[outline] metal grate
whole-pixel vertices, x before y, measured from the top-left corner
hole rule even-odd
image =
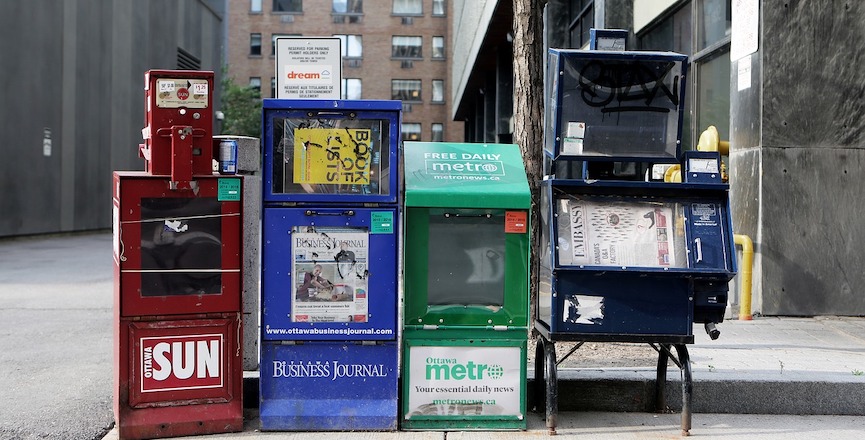
[[[409,60],[405,60],[401,61],[401,68],[405,69],[409,69],[413,68],[413,61]]]
[[[178,47],[177,50],[177,69],[182,70],[201,70],[201,60],[182,48]]]
[[[402,25],[413,25],[414,19],[413,21],[413,17],[402,17],[401,20]]]

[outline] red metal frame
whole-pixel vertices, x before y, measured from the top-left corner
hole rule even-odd
[[[242,386],[242,353],[239,335],[242,317],[240,312],[207,319],[183,319],[198,317],[189,316],[174,320],[140,321],[121,319],[115,330],[116,340],[121,342],[115,345],[115,382],[118,392],[114,402],[120,437],[126,439],[136,439],[206,434],[239,431],[243,429]],[[220,346],[221,376],[221,386],[208,388],[179,389],[150,392],[142,392],[142,378],[143,362],[140,349],[142,338],[153,338],[169,340],[187,335],[202,335],[218,335],[224,343]]]
[[[154,175],[171,175],[174,181],[186,181],[194,174],[212,174],[213,146],[212,130],[213,124],[213,101],[214,73],[210,71],[150,70],[145,75],[145,128],[143,132],[145,143],[140,146],[140,154],[145,160],[147,172]],[[195,81],[202,85],[202,80],[207,82],[207,94],[206,103],[201,104],[202,99],[196,101],[189,99],[191,105],[175,104],[161,107],[158,103],[161,94],[177,97],[183,89],[186,96],[192,96],[190,88]],[[179,88],[171,92],[159,90],[159,80],[186,80],[188,86]],[[176,98],[174,102],[181,102],[181,98]]]
[[[114,175],[115,203],[119,204],[119,231],[123,261],[119,261],[121,290],[119,299],[120,311],[122,317],[227,312],[239,311],[241,306],[241,237],[242,225],[240,201],[221,201],[222,211],[222,288],[219,294],[147,296],[141,296],[141,272],[135,272],[142,268],[141,238],[141,201],[145,198],[174,198],[217,197],[220,176],[199,176],[194,179],[198,185],[198,190],[170,190],[168,177],[153,176],[139,172],[119,172]]]

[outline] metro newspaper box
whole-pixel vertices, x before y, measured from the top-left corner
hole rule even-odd
[[[262,326],[260,393],[260,417],[262,430],[319,431],[348,430],[396,430],[397,421],[398,350],[397,346],[399,179],[399,145],[401,105],[400,101],[265,100],[263,104],[264,191],[263,195]]]
[[[547,425],[554,430],[556,421],[555,341],[647,342],[659,351],[657,391],[659,410],[664,406],[663,390],[667,361],[675,347],[683,377],[683,432],[690,430],[690,406],[691,378],[686,344],[693,343],[692,323],[704,324],[714,339],[718,335],[715,325],[723,320],[727,299],[727,282],[734,276],[736,265],[727,185],[720,182],[718,153],[682,152],[681,140],[687,58],[675,53],[586,51],[550,49],[546,90],[550,104],[545,115],[545,151],[547,176],[541,186],[541,234],[539,295],[535,327],[541,336],[537,348],[535,373],[541,393],[546,389]],[[696,166],[684,183],[667,183],[653,168],[683,163]]]
[[[167,135],[146,139],[148,147],[142,147],[146,167],[144,172],[120,171],[113,173],[114,283],[114,410],[120,439],[168,437],[241,431],[243,426],[241,342],[242,178],[212,174],[212,72],[149,71],[146,76],[148,133]],[[159,97],[154,97],[154,87],[163,89]],[[186,84],[197,84],[187,92]]]
[[[404,344],[401,422],[402,429],[526,429],[526,354],[528,323],[528,274],[531,197],[519,148],[515,145],[406,142],[404,146],[406,180],[404,262]]]

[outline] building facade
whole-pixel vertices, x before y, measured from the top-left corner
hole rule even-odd
[[[111,204],[111,174],[113,170],[142,170],[144,165],[138,154],[144,123],[144,73],[151,69],[195,69],[219,71],[222,62],[223,0],[156,0],[144,2],[129,0],[7,0],[0,3],[0,58],[4,59],[0,74],[3,97],[0,101],[0,189],[0,237],[110,228],[112,223]]]
[[[754,249],[752,312],[767,315],[865,315],[865,272],[861,271],[864,256],[859,250],[865,238],[859,203],[864,175],[865,146],[862,90],[865,75],[857,62],[865,53],[865,4],[840,0],[773,2],[751,0],[532,0],[533,7],[545,7],[543,33],[545,47],[586,48],[591,27],[629,30],[628,50],[676,51],[689,56],[685,127],[682,138],[684,148],[693,148],[699,136],[710,124],[718,128],[722,140],[730,140],[730,156],[724,159],[729,168],[734,232],[752,238]],[[506,86],[514,68],[491,54],[506,52],[512,35],[499,32],[499,26],[513,19],[513,4],[530,0],[455,0],[455,9],[469,11],[478,29],[454,32],[454,48],[470,47],[466,57],[455,56],[452,80],[460,85],[454,91],[454,117],[466,119],[466,140],[486,141],[509,134],[505,121],[512,117],[513,109],[495,103],[511,101],[513,91]],[[736,315],[740,295],[738,278],[731,283],[732,315]],[[455,24],[467,20],[455,14]]]
[[[249,85],[260,88],[262,98],[275,98],[275,39],[282,36],[299,37],[339,37],[342,44],[342,99],[358,99],[401,100],[403,104],[402,136],[404,140],[451,141],[463,139],[462,124],[449,118],[449,75],[451,50],[449,35],[449,2],[444,0],[237,0],[228,2],[227,73],[238,85]]]

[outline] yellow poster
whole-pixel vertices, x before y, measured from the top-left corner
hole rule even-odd
[[[371,155],[371,129],[335,128],[299,128],[294,130],[294,168],[293,179],[295,184],[347,184],[368,185],[370,181]]]

